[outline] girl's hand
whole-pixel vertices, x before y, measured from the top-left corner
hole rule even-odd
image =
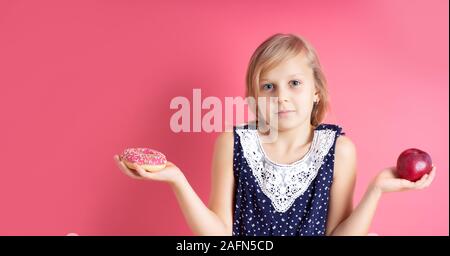
[[[377,175],[372,184],[374,188],[378,190],[383,193],[386,192],[393,192],[410,190],[415,189],[422,189],[428,187],[432,182],[435,176],[436,169],[433,165],[432,170],[429,174],[424,175],[421,179],[415,182],[410,181],[405,179],[397,178],[396,173],[396,167],[391,167],[384,170]]]
[[[160,171],[150,172],[147,171],[137,165],[134,166],[135,170],[128,168],[118,155],[114,155],[114,159],[120,170],[130,177],[136,179],[148,180],[161,181],[166,182],[172,185],[176,184],[184,175],[178,167],[171,162],[167,161],[166,167]]]

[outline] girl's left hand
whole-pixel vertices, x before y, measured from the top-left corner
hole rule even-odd
[[[396,167],[391,167],[384,170],[377,175],[372,184],[374,188],[382,192],[393,192],[410,190],[415,189],[422,189],[428,187],[432,182],[435,176],[436,171],[436,167],[433,165],[432,170],[429,174],[426,174],[420,179],[415,182],[410,181],[405,179],[397,178],[396,173]]]

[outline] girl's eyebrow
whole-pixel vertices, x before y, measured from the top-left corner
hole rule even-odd
[[[292,74],[288,76],[289,78],[294,77],[298,75],[304,76],[303,75],[303,73],[294,73],[296,74]],[[270,81],[270,79],[265,78],[261,78],[261,81]]]

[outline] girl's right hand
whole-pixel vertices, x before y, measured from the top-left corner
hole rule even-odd
[[[135,164],[135,170],[128,168],[118,155],[114,155],[114,159],[120,170],[132,178],[137,179],[148,180],[161,181],[166,182],[174,186],[180,179],[184,177],[184,176],[180,169],[175,165],[171,162],[167,161],[166,167],[160,171],[150,172],[147,171]]]
[[[414,182],[404,179],[398,178],[398,177],[395,165],[394,167],[387,168],[382,171],[377,175],[372,183],[374,188],[383,193],[386,192],[393,192],[410,190],[417,189],[415,190],[427,188],[431,184],[434,179],[436,172],[436,167],[433,165],[432,170],[429,174],[426,174],[420,179]]]

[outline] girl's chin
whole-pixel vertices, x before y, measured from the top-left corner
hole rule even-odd
[[[287,120],[281,119],[279,119],[277,123],[270,124],[270,126],[279,131],[289,130],[290,129],[294,128],[298,126],[298,123],[294,121],[296,120],[291,120],[285,119]]]
[[[297,117],[289,116],[290,117],[286,116],[281,117],[274,115],[276,116],[271,116],[271,118],[268,123],[266,121],[266,124],[270,127],[280,131],[287,130],[300,126],[298,116]],[[273,122],[270,121],[273,120],[277,120]]]

